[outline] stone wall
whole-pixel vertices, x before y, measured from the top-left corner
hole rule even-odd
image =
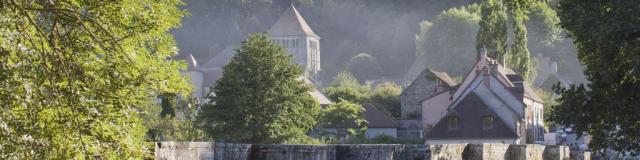
[[[546,146],[543,153],[543,159],[548,160],[568,160],[570,157],[570,152],[569,147],[565,146],[549,145],[550,146]]]
[[[193,159],[213,159],[214,155],[215,145],[218,145],[213,142],[160,142],[156,144],[155,155],[156,159],[161,160],[172,160]]]
[[[259,144],[261,145],[202,142],[157,142],[155,150],[155,158],[162,160],[265,160],[432,160],[447,160],[454,159],[477,160],[489,159],[540,160],[562,160],[569,159],[569,148],[565,146],[521,145],[497,144],[455,144],[433,145],[411,145],[389,144],[350,144],[328,145],[287,145],[281,144],[269,145]]]

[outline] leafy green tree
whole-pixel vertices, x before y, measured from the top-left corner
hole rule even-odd
[[[585,74],[590,83],[586,85],[573,85],[567,88],[557,87],[556,92],[560,94],[559,102],[550,118],[554,121],[572,128],[579,133],[586,132],[594,137],[590,144],[597,149],[610,148],[618,150],[640,151],[640,100],[640,60],[640,18],[640,4],[635,1],[609,1],[587,0],[560,0],[559,13],[562,27],[567,30],[569,36],[574,39],[574,43],[578,50],[578,57],[581,63],[586,66]]]
[[[199,108],[196,99],[192,97],[181,97],[170,94],[163,94],[162,97],[161,107],[155,106],[151,106],[145,110],[145,112],[142,116],[144,123],[148,130],[146,134],[147,141],[203,141],[210,140],[201,128],[197,127],[195,120]]]
[[[476,36],[476,49],[479,51],[484,48],[486,51],[488,56],[492,58],[497,59],[505,58],[504,56],[506,53],[508,46],[507,41],[508,37],[507,28],[507,13],[506,8],[502,2],[502,0],[483,0],[481,4],[481,19],[479,23],[480,28]]]
[[[354,103],[346,100],[343,100],[338,103],[334,104],[322,109],[322,114],[321,112],[318,125],[323,131],[322,136],[325,137],[342,139],[342,140],[362,134],[366,131],[367,123],[362,114],[364,112],[364,108],[359,104]],[[327,131],[325,129],[335,129],[335,133]]]
[[[223,67],[223,75],[212,89],[215,96],[208,97],[211,101],[203,106],[199,117],[200,123],[205,123],[204,128],[208,134],[218,141],[246,143],[263,143],[267,144],[282,143],[302,143],[307,142],[311,139],[305,134],[316,125],[316,118],[320,109],[319,105],[308,93],[312,88],[299,78],[303,72],[301,68],[293,62],[291,55],[286,53],[284,49],[278,45],[271,42],[265,33],[251,34],[239,49],[235,49],[236,53],[229,64]]]
[[[331,85],[324,90],[327,95],[332,101],[339,102],[345,100],[353,102],[362,103],[369,100],[371,93],[370,83],[360,84],[357,79],[351,73],[347,72],[340,72],[335,76]]]
[[[392,82],[385,82],[378,85],[374,88],[373,93],[371,97],[371,103],[375,105],[379,109],[384,111],[392,117],[397,118],[401,117],[400,99],[400,95],[402,91],[402,87]]]
[[[160,117],[175,117],[175,111],[177,103],[178,105],[177,98],[178,98],[176,94],[170,93],[165,93],[161,95],[160,94],[161,100],[161,104],[162,109],[160,113]]]
[[[464,76],[476,61],[475,42],[474,36],[478,33],[478,23],[480,19],[479,13],[480,11],[479,5],[474,4],[457,8],[452,8],[439,14],[433,22],[423,21],[420,25],[420,31],[416,38],[416,51],[421,60],[431,69],[443,71],[455,76]],[[456,63],[449,63],[451,62],[458,62]]]
[[[12,0],[0,2],[0,109],[0,159],[140,159],[151,155],[144,141],[145,129],[139,116],[146,106],[157,106],[154,99],[158,93],[188,93],[188,83],[178,72],[185,64],[171,59],[178,52],[169,30],[178,26],[185,12],[177,8],[183,3],[179,0],[152,1],[148,0],[97,1],[62,0],[50,1],[21,1]]]
[[[382,69],[375,58],[369,54],[365,53],[359,53],[351,58],[349,62],[347,64],[346,70],[350,73],[352,73],[359,81],[364,82],[368,80],[376,79],[380,77],[382,73]]]

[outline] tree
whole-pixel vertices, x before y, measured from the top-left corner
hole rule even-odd
[[[511,67],[516,73],[520,73],[524,79],[530,82],[534,79],[533,75],[535,71],[533,68],[535,68],[535,65],[531,65],[530,57],[530,53],[528,47],[527,30],[524,21],[527,19],[526,14],[526,9],[523,9],[518,2],[511,2],[514,3],[511,8],[513,17],[513,26],[514,41],[511,47],[510,53],[504,57],[508,59],[507,65],[510,69]]]
[[[585,74],[590,83],[586,85],[573,85],[567,88],[557,87],[556,92],[561,95],[558,106],[556,106],[551,119],[561,124],[572,128],[579,133],[584,132],[594,136],[591,145],[597,149],[611,148],[617,150],[640,151],[640,93],[640,37],[640,7],[640,3],[633,1],[560,0],[559,14],[561,21],[560,25],[567,30],[569,36],[574,39],[574,43],[578,50],[578,57],[581,63],[586,66]]]
[[[347,64],[346,70],[353,74],[359,80],[363,82],[365,81],[379,78],[382,73],[382,69],[378,63],[378,61],[372,56],[366,53],[360,53],[354,56],[353,56]]]
[[[366,131],[367,123],[362,114],[364,112],[364,108],[360,105],[346,100],[343,100],[338,103],[334,104],[322,109],[322,112],[320,116],[318,125],[322,130],[329,129],[336,129],[336,133],[329,133],[325,131],[321,136],[328,136],[340,138],[347,138],[361,134]]]
[[[479,13],[480,11],[479,5],[473,4],[467,6],[456,8],[452,8],[439,14],[433,22],[424,21],[420,23],[420,31],[416,38],[416,50],[419,58],[424,62],[429,68],[446,72],[454,76],[464,76],[476,61],[476,54],[474,46],[476,41],[473,37],[478,33],[478,23],[480,19]],[[456,63],[449,63],[451,62],[458,62]]]
[[[502,0],[483,0],[481,4],[481,19],[479,23],[480,28],[476,36],[476,49],[479,51],[484,48],[488,54],[486,55],[492,58],[497,59],[505,58],[505,55],[508,47],[507,40],[508,35],[507,30],[507,16],[506,7],[503,5]]]
[[[402,87],[392,82],[385,82],[376,86],[373,92],[371,99],[371,103],[375,105],[379,109],[385,111],[390,116],[398,119],[401,115],[400,101],[400,97],[399,97],[402,92]]]
[[[202,107],[202,111],[199,115],[199,121],[204,124],[205,131],[218,141],[228,142],[273,144],[278,143],[304,143],[310,140],[306,133],[315,126],[319,110],[319,104],[307,93],[312,89],[300,77],[303,72],[301,68],[293,62],[291,55],[286,53],[284,49],[278,45],[271,42],[265,33],[251,34],[239,49],[235,49],[236,53],[229,64],[223,67],[223,75],[212,89],[215,96],[208,97],[211,101]]]
[[[339,72],[335,77],[330,87],[325,88],[325,92],[329,98],[333,101],[338,102],[345,100],[352,102],[362,103],[369,100],[371,93],[370,84],[361,85],[358,81],[351,73],[347,72]]]
[[[160,96],[162,100],[161,107],[155,106],[151,106],[145,110],[145,112],[142,116],[145,125],[148,129],[146,136],[147,141],[204,141],[209,140],[202,129],[196,126],[195,120],[198,110],[197,100],[193,97],[180,97],[170,94],[165,94]]]
[[[13,1],[0,1],[0,109],[0,159],[139,159],[151,155],[144,141],[145,129],[139,116],[146,106],[157,106],[154,99],[158,93],[189,93],[187,80],[180,75],[179,69],[184,68],[185,64],[171,59],[178,52],[169,30],[178,26],[185,12],[177,8],[183,3],[179,0],[152,1],[148,0],[101,1],[59,0],[53,1]]]

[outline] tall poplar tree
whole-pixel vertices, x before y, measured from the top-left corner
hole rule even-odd
[[[311,139],[305,134],[315,126],[320,109],[319,105],[309,94],[310,86],[300,79],[303,71],[298,65],[293,62],[292,55],[286,53],[283,47],[271,42],[265,33],[251,34],[239,49],[235,49],[236,53],[229,64],[224,67],[223,75],[212,89],[213,95],[208,97],[211,101],[202,107],[202,111],[199,115],[199,121],[204,124],[204,130],[217,141],[244,143],[263,143],[267,144],[284,143],[307,143]]]
[[[513,30],[514,40],[510,50],[506,57],[508,61],[506,65],[511,68],[516,72],[521,74],[525,79],[530,81],[533,80],[533,76],[535,75],[535,65],[531,65],[532,63],[530,60],[530,53],[527,45],[528,43],[527,30],[524,22],[527,18],[527,9],[526,4],[522,4],[525,2],[514,0],[509,3],[508,2],[511,13],[513,22]]]
[[[184,64],[170,59],[178,53],[169,30],[178,26],[182,16],[186,13],[177,8],[183,3],[179,0],[126,0],[112,1],[90,0],[54,0],[44,1],[4,0],[0,3],[0,110],[0,159],[140,159],[152,155],[144,140],[146,130],[139,115],[148,107],[156,104],[154,99],[158,93],[187,93],[188,83],[179,73],[179,68],[184,68]]]
[[[508,47],[507,40],[508,36],[507,29],[507,16],[506,7],[503,5],[502,0],[483,0],[481,4],[481,19],[479,23],[480,27],[476,36],[476,49],[479,51],[484,48],[488,54],[486,55],[495,59],[499,59],[504,58]]]

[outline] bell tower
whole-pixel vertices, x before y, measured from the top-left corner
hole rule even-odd
[[[272,27],[269,32],[270,37],[272,41],[284,47],[288,53],[292,54],[295,60],[295,63],[303,67],[305,71],[305,76],[313,78],[317,77],[318,72],[321,70],[320,65],[320,45],[319,43],[320,37],[316,35],[292,3],[291,6],[283,13]]]

